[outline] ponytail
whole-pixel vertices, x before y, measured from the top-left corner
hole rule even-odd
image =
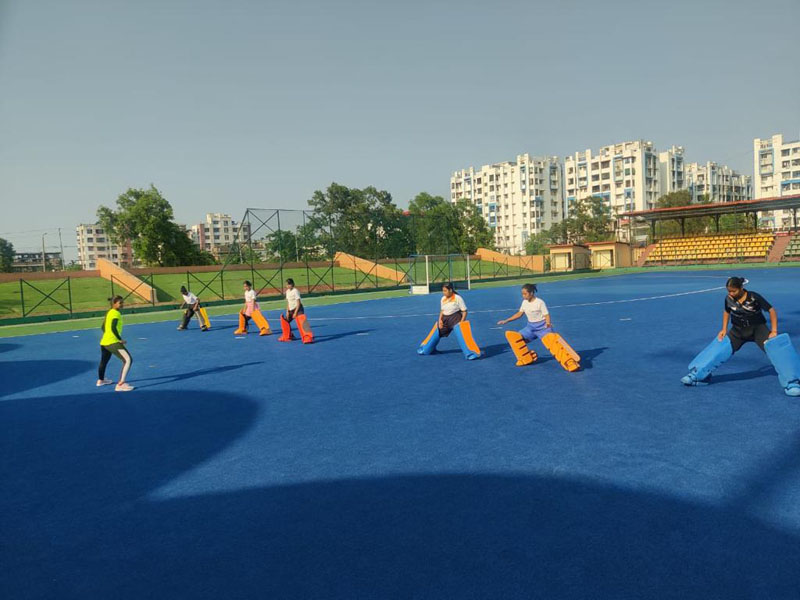
[[[535,295],[537,291],[538,288],[537,288],[536,284],[531,283],[527,283],[522,286],[522,289],[526,290],[529,294],[531,294]]]
[[[745,284],[750,283],[747,279],[743,277],[730,277],[726,282],[726,287],[731,288],[738,289],[742,289]]]

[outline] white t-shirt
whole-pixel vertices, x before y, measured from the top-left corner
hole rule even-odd
[[[539,298],[535,298],[531,301],[523,300],[519,310],[525,314],[529,322],[541,322],[549,313],[545,303]]]
[[[182,294],[185,303],[190,306],[194,306],[198,301],[197,297],[193,293],[189,292],[186,294]]]
[[[448,316],[460,311],[466,311],[467,308],[462,297],[458,294],[454,294],[448,299],[443,295],[441,298],[441,311],[444,316]]]
[[[250,290],[245,291],[244,296],[246,304],[247,303],[255,303],[256,299],[256,293],[254,289],[250,289]]]
[[[295,310],[297,307],[301,299],[301,297],[296,287],[291,289],[287,289],[286,294],[286,298],[288,305],[288,310]]]

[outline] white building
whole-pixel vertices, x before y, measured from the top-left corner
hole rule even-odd
[[[533,157],[528,154],[517,155],[516,160],[455,171],[450,179],[450,200],[454,203],[463,198],[473,203],[494,231],[496,248],[510,254],[524,253],[525,244],[530,237],[550,227],[564,218],[562,166],[558,157]]]
[[[607,201],[612,211],[612,216],[624,211],[652,209],[661,193],[659,182],[659,157],[651,141],[639,140],[605,146],[595,153],[588,149],[565,158],[564,171],[567,215],[569,208],[574,202],[592,197],[602,197]],[[680,148],[681,166],[683,148]]]
[[[691,193],[692,202],[699,202],[704,195],[710,202],[732,202],[752,199],[752,182],[749,176],[743,175],[726,166],[709,161],[703,164],[699,163],[690,163],[685,166],[686,189]]]
[[[137,266],[130,243],[120,246],[112,243],[109,237],[99,224],[79,224],[76,229],[79,261],[83,270],[93,270],[97,268],[96,262],[98,258],[104,258],[122,267]]]
[[[790,141],[784,141],[783,135],[777,134],[767,139],[756,138],[753,143],[754,153],[754,167],[753,190],[755,199],[777,197],[800,193],[800,140]],[[762,225],[777,228],[786,228],[792,226],[792,214],[790,210],[761,213]]]
[[[685,189],[686,185],[685,174],[684,148],[680,146],[673,146],[670,150],[658,153],[659,173],[659,197],[666,194]]]
[[[207,213],[205,222],[193,225],[187,230],[189,236],[193,243],[203,250],[210,252],[216,256],[220,251],[229,247],[236,241],[236,237],[239,226],[229,215],[220,213]]]

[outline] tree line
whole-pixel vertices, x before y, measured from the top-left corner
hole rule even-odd
[[[333,183],[326,189],[315,191],[308,202],[309,208],[301,224],[283,229],[278,228],[252,240],[236,240],[218,259],[222,262],[329,260],[338,251],[373,259],[405,258],[412,254],[472,254],[480,247],[493,248],[493,234],[485,220],[471,203],[463,200],[454,204],[441,197],[423,193],[418,194],[404,211],[395,204],[390,193],[371,186],[360,189]],[[184,228],[175,222],[172,206],[152,184],[148,189],[131,188],[117,198],[115,209],[101,205],[97,212],[98,222],[115,245],[130,242],[137,259],[148,266],[178,266],[216,263],[218,258],[192,244]]]

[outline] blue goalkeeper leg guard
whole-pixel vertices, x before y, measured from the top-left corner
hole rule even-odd
[[[715,337],[709,345],[695,357],[689,366],[689,373],[680,380],[684,385],[691,386],[707,382],[711,372],[728,360],[732,356],[733,352],[730,341],[726,335],[721,341]]]
[[[792,344],[788,334],[784,333],[766,341],[764,345],[765,352],[772,363],[778,375],[780,384],[784,389],[786,395],[793,396],[800,396],[800,357]]]
[[[473,337],[469,321],[461,321],[455,326],[454,331],[457,340],[464,355],[467,360],[473,360],[478,358],[481,356],[481,352]]]
[[[429,355],[434,352],[440,339],[440,336],[437,321],[434,325],[427,337],[422,342],[416,352],[421,355]]]

